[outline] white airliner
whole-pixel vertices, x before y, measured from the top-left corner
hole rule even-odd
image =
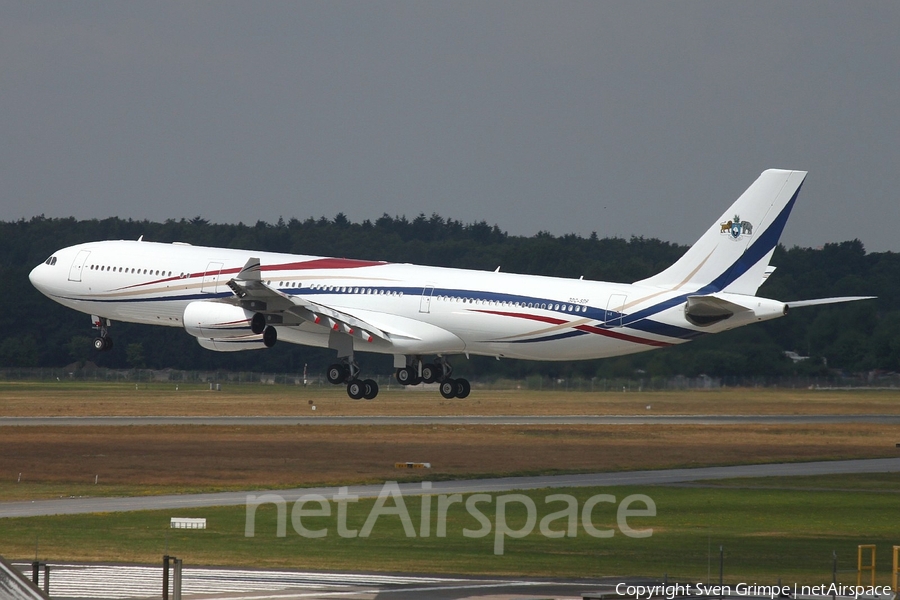
[[[361,380],[354,352],[366,351],[393,355],[397,381],[405,385],[438,381],[444,398],[468,396],[469,381],[452,377],[447,356],[466,354],[536,360],[573,360],[609,357],[676,345],[697,337],[783,316],[789,308],[869,298],[851,297],[785,302],[755,296],[757,289],[774,269],[768,265],[806,174],[802,171],[766,170],[674,265],[654,276],[631,284],[613,283],[425,266],[206,247],[138,241],[106,241],[86,243],[59,250],[29,274],[34,287],[56,302],[88,314],[99,333],[93,344],[98,351],[111,348],[108,328],[113,320],[184,328],[206,349],[225,351],[269,348],[278,340],[336,350],[339,361],[327,369],[330,383],[345,384],[351,398],[375,398],[379,388],[373,379]]]

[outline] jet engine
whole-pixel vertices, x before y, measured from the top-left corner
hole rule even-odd
[[[233,339],[234,344],[222,344],[236,349],[268,347],[273,346],[278,338],[275,328],[266,324],[265,316],[230,304],[208,301],[196,301],[188,304],[183,315],[183,323],[186,331],[200,340],[202,346],[217,349],[203,344],[203,339],[215,342],[226,342]]]
[[[249,350],[262,349],[267,348],[262,335],[252,335],[224,339],[222,338],[196,338],[202,348],[219,352],[228,352]]]

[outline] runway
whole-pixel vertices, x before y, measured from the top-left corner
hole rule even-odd
[[[433,482],[425,493],[437,495],[444,494],[500,493],[515,490],[579,487],[647,486],[686,483],[708,480],[753,477],[793,477],[815,475],[900,472],[900,457],[880,459],[767,464],[679,469],[483,479]],[[329,487],[261,491],[151,496],[122,498],[78,498],[0,503],[0,518],[6,518],[147,510],[159,510],[246,505],[249,495],[276,494],[289,503],[306,494],[319,494],[330,498],[339,492],[338,488]],[[377,497],[383,487],[379,485],[349,486],[349,494],[365,498]],[[404,495],[415,496],[424,493],[420,483],[403,483],[398,486]]]
[[[580,598],[581,592],[603,585],[598,579],[573,581],[502,577],[497,578],[392,574],[309,572],[309,571],[200,568],[185,565],[182,573],[183,597],[231,600],[282,600],[328,598],[369,599],[376,597],[380,600],[426,598],[430,600],[452,599],[501,594],[518,598],[552,597]],[[161,597],[162,566],[51,564],[50,593],[53,598],[104,600],[117,600]],[[30,564],[16,563],[16,567],[30,577]]]
[[[0,427],[21,426],[25,427],[52,426],[166,426],[181,425],[204,426],[393,426],[416,425],[618,425],[763,425],[863,424],[900,425],[900,415],[857,414],[853,415],[616,415],[528,416],[300,416],[107,416],[85,417],[0,417]]]

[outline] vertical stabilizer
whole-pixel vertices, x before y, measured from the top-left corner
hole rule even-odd
[[[658,274],[635,283],[674,290],[683,288],[687,291],[709,293],[724,291],[737,294],[754,295],[764,278],[770,260],[806,175],[806,171],[775,170],[765,170],[759,177],[675,264]]]

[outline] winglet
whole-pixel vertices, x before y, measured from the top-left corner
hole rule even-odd
[[[239,281],[261,281],[261,267],[259,258],[254,258],[249,259],[239,273],[235,279]]]

